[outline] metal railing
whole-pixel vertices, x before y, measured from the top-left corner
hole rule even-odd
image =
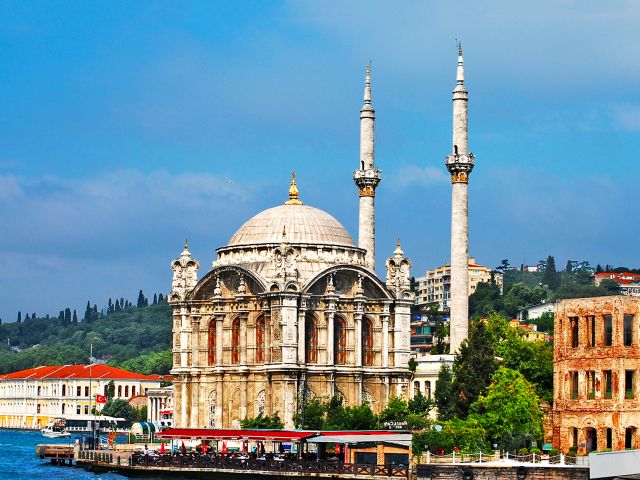
[[[444,455],[439,455],[428,452],[418,458],[418,463],[431,464],[451,464],[474,463],[510,463],[533,464],[541,466],[570,465],[583,467],[589,465],[588,456],[571,456],[562,454],[554,456],[535,454],[512,454],[508,452],[482,453],[455,453]]]
[[[312,460],[289,460],[283,461],[274,459],[264,460],[249,458],[240,458],[223,455],[209,454],[146,455],[138,453],[133,453],[130,459],[130,466],[149,467],[200,468],[245,470],[252,471],[284,472],[340,474],[382,476],[404,478],[409,478],[409,465],[387,465],[351,464],[334,461]]]

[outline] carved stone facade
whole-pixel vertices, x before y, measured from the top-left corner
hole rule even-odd
[[[575,446],[581,455],[593,450],[640,448],[637,429],[640,425],[640,299],[618,295],[612,296],[563,300],[555,305],[554,355],[553,444],[564,452]]]
[[[278,245],[257,244],[250,249],[225,247],[219,250],[225,257],[249,250],[251,254],[235,256],[237,263],[219,262],[183,298],[180,288],[169,296],[173,309],[175,405],[175,423],[187,427],[237,427],[243,418],[278,413],[289,428],[293,427],[293,416],[300,408],[302,395],[328,398],[340,393],[348,404],[357,405],[367,400],[376,411],[385,407],[389,396],[404,396],[410,376],[408,369],[410,308],[413,298],[409,290],[409,261],[396,251],[392,283],[387,286],[360,263],[364,252],[354,246],[313,245],[300,243],[290,244],[284,241]],[[334,249],[348,251],[348,256],[318,256],[310,266],[302,253],[318,249],[329,252]],[[265,251],[264,264],[256,261],[256,251]],[[279,208],[301,208],[294,205],[285,205]],[[296,224],[290,226],[293,231],[301,226]]]
[[[186,247],[179,260],[173,261],[174,278],[169,300],[173,308],[173,336],[174,418],[176,426],[225,428],[238,427],[243,418],[279,413],[287,428],[294,428],[294,415],[301,410],[304,398],[342,396],[348,405],[359,405],[366,400],[376,412],[385,407],[390,396],[406,396],[411,375],[408,366],[410,350],[410,308],[414,299],[410,289],[410,263],[399,246],[387,262],[388,273],[386,285],[374,273],[375,251],[374,193],[381,174],[374,164],[374,112],[371,103],[370,72],[367,67],[364,105],[361,111],[361,161],[354,177],[360,193],[359,247],[339,222],[327,212],[302,204],[294,175],[289,191],[289,199],[282,205],[263,211],[242,225],[225,247],[219,248],[211,270],[196,283],[198,263],[192,259]]]

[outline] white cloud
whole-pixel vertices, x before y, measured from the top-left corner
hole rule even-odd
[[[403,189],[412,185],[427,186],[446,183],[449,181],[449,177],[444,168],[438,168],[429,166],[422,168],[415,165],[406,165],[399,168],[396,174],[391,178],[390,182],[393,189]]]
[[[633,132],[640,132],[640,105],[626,104],[624,105],[619,105],[613,109],[613,116],[615,125],[621,129]]]

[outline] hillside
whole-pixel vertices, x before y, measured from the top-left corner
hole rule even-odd
[[[110,306],[106,315],[89,309],[82,321],[78,321],[75,314],[73,320],[63,313],[58,317],[29,317],[19,322],[0,324],[0,374],[41,365],[84,363],[89,362],[90,345],[93,345],[93,357],[99,361],[107,361],[112,365],[118,366],[143,373],[167,373],[171,367],[171,308],[161,296],[161,301],[145,307],[145,302],[137,306],[129,305],[116,311]]]

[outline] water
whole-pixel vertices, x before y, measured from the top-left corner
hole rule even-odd
[[[117,480],[127,478],[120,475],[110,473],[106,474],[95,474],[76,467],[63,466],[53,466],[48,461],[40,460],[35,453],[35,445],[42,443],[53,443],[70,444],[70,439],[55,439],[45,438],[37,431],[0,430],[0,480],[13,480],[20,479],[39,480],[43,479],[58,480]],[[75,443],[75,436],[71,436],[71,442]]]

